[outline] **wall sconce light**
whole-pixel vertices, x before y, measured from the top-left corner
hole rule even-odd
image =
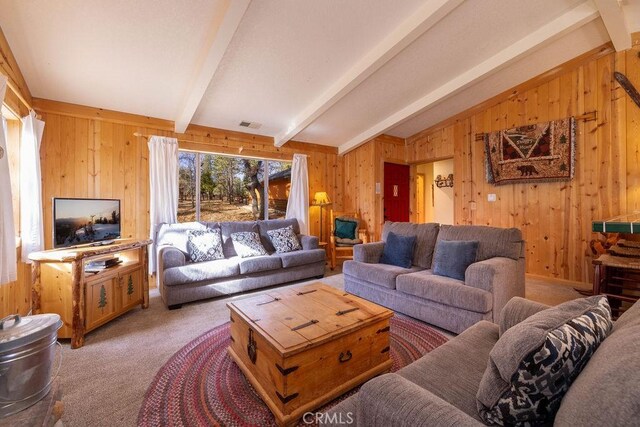
[[[453,187],[453,174],[449,174],[446,178],[441,175],[437,175],[436,179],[434,181],[436,185],[438,188],[449,187]]]

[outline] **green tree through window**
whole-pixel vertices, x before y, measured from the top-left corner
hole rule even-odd
[[[178,218],[179,222],[196,221],[196,220],[212,222],[221,221],[248,221],[269,218],[284,218],[291,180],[291,162],[237,157],[207,153],[200,153],[181,151],[179,157],[179,201]]]

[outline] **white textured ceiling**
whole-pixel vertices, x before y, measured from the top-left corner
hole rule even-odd
[[[342,152],[381,132],[405,138],[610,40],[608,31],[616,26],[616,38],[624,43],[629,32],[640,31],[640,0],[597,0],[609,6],[609,18],[603,24],[597,7],[588,0],[277,0],[251,0],[0,0],[0,23],[33,96],[161,118],[195,124],[272,136],[284,142],[289,138],[339,147]],[[237,126],[242,120],[263,124],[258,130]]]

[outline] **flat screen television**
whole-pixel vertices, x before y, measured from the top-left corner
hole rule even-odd
[[[121,236],[120,199],[92,199],[70,198],[53,198],[53,242],[55,248],[66,247],[87,244],[107,244]]]

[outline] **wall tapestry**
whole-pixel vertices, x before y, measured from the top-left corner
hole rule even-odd
[[[569,118],[532,125],[528,125],[486,134],[485,139],[485,144],[487,175],[487,181],[495,185],[540,181],[552,181],[571,180],[574,175],[575,151],[575,118]]]

